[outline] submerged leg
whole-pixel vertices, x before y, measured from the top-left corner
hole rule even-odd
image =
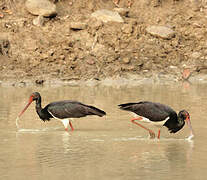
[[[74,129],[72,125],[71,121],[69,121],[69,125],[70,125],[72,132]]]
[[[161,132],[159,128],[158,133],[158,134],[157,138],[160,139],[160,132]]]
[[[62,122],[64,126],[66,131],[68,131],[68,127],[69,121],[68,119],[61,119],[61,123]]]
[[[141,127],[149,132],[150,136],[150,138],[154,139],[155,137],[155,133],[151,130],[142,125],[137,122],[134,121],[137,120],[142,120],[142,119],[140,116],[139,118],[135,118],[131,119],[131,122]]]

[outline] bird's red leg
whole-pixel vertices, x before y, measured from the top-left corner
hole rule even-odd
[[[151,130],[140,124],[134,121],[137,120],[142,120],[142,119],[140,116],[139,118],[135,118],[131,119],[131,122],[141,127],[149,132],[150,136],[150,138],[155,138],[155,133]]]
[[[161,133],[160,129],[159,129],[157,138],[160,139],[160,131]]]
[[[69,125],[70,125],[72,132],[74,129],[71,122],[69,120]]]

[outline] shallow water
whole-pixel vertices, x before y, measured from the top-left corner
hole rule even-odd
[[[155,180],[168,179],[206,179],[207,173],[206,171],[207,165],[206,161],[207,145],[205,137],[207,132],[206,109],[207,104],[206,95],[207,84],[201,84],[186,86],[182,84],[173,84],[169,85],[159,84],[146,84],[132,87],[128,86],[115,87],[99,85],[100,86],[60,87],[26,87],[22,88],[12,87],[0,87],[0,140],[0,175],[1,179],[10,179],[21,180],[28,179],[32,180],[43,179],[100,179],[128,179],[151,179]],[[189,136],[189,130],[186,125],[182,130],[175,134],[170,134],[163,127],[160,140],[152,140],[148,138],[148,133],[144,130],[134,125],[130,122],[131,114],[118,109],[117,104],[128,102],[135,102],[145,100],[164,103],[169,105],[177,111],[184,109],[190,112],[192,124],[195,134],[195,138],[190,141],[184,139]],[[73,120],[74,132],[65,132],[62,124],[56,120],[44,123],[38,117],[35,111],[33,103],[19,120],[20,129],[16,129],[15,120],[18,114],[27,103],[29,95],[35,91],[39,91],[42,96],[43,106],[51,102],[58,100],[71,99],[80,101],[86,104],[94,105],[106,111],[108,115],[102,118],[94,116],[87,117]],[[157,133],[158,128],[145,124]]]

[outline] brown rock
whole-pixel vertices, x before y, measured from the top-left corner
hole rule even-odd
[[[94,60],[88,59],[90,60],[86,60],[86,62],[90,65],[91,65],[95,64]]]
[[[170,39],[174,37],[175,36],[175,32],[170,28],[165,26],[150,26],[146,28],[147,33],[151,34],[151,35],[165,39]]]
[[[26,8],[31,14],[36,15],[41,15],[45,17],[49,17],[53,16],[57,14],[56,7],[57,6],[48,0],[27,0],[25,4]]]
[[[33,25],[39,26],[43,26],[44,24],[44,17],[40,15],[41,16],[36,17],[38,18],[33,19]]]
[[[194,59],[198,59],[201,55],[201,53],[199,52],[193,52],[191,55],[192,58]]]
[[[86,23],[78,22],[71,22],[70,24],[70,28],[76,30],[81,30],[86,29],[87,25]]]
[[[8,39],[0,38],[0,55],[8,55],[9,54],[10,44],[9,40]]]
[[[89,26],[94,29],[96,30],[103,26],[103,22],[100,20],[95,19],[97,18],[90,18],[90,22],[89,20],[88,25]]]
[[[129,12],[129,9],[127,8],[114,8],[113,10],[117,12],[122,16],[123,16],[127,17]]]
[[[122,60],[124,64],[129,64],[131,60],[130,61],[130,57],[124,57]]]
[[[35,67],[39,65],[40,63],[40,61],[33,59],[30,60],[30,65],[33,67]]]
[[[118,12],[108,10],[104,9],[100,10],[98,10],[91,14],[92,17],[96,17],[95,18],[104,22],[111,22],[109,21],[118,22],[124,22],[124,21],[121,16],[120,16]]]
[[[184,80],[188,80],[191,74],[191,72],[189,68],[188,68],[184,69],[184,70],[182,74],[182,76]]]
[[[65,55],[61,55],[58,57],[62,60],[65,60]]]
[[[124,24],[121,29],[123,33],[129,34],[133,32],[133,28],[132,24]]]
[[[45,80],[40,79],[42,80],[37,79],[36,81],[35,79],[35,83],[38,85],[42,85],[45,81]]]
[[[0,13],[0,18],[3,18],[4,16],[4,14],[2,13]]]

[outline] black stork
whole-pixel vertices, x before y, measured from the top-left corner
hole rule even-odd
[[[77,118],[84,117],[88,115],[96,115],[101,117],[107,114],[103,111],[93,106],[83,104],[83,103],[76,101],[67,100],[61,101],[53,102],[47,105],[43,108],[42,109],[41,102],[41,97],[40,93],[36,92],[33,92],[29,98],[29,102],[28,103],[18,116],[19,119],[21,115],[22,115],[33,101],[36,101],[36,111],[39,116],[41,120],[46,121],[50,121],[51,118],[55,118],[60,120],[63,124],[65,128],[65,130],[68,130],[68,125],[70,125],[72,132],[74,129],[71,122],[70,122],[69,118]]]
[[[190,117],[189,113],[185,110],[181,110],[178,114],[170,107],[166,105],[163,104],[146,101],[141,101],[143,102],[121,104],[117,106],[122,110],[124,110],[132,112],[135,116],[135,118],[131,119],[131,122],[143,128],[149,132],[151,138],[155,138],[155,133],[141,124],[137,122],[134,122],[137,120],[154,124],[154,125],[165,126],[167,127],[170,133],[175,133],[182,129],[185,124],[185,120],[188,125],[191,133],[189,137],[190,139],[194,136],[191,124]],[[159,128],[158,135],[158,140],[160,137],[160,130]]]

